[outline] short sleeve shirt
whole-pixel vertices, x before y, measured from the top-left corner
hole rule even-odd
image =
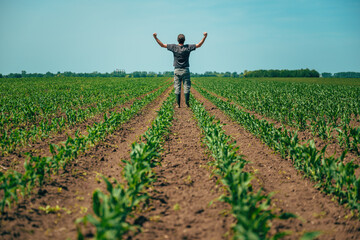
[[[175,44],[167,44],[167,49],[172,52],[173,52],[174,56],[174,61],[173,66],[176,68],[184,68],[189,67],[189,60],[190,52],[195,50],[196,49],[196,45],[194,44],[188,44],[180,46],[181,45]]]

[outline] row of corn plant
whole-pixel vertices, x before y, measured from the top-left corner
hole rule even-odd
[[[338,133],[337,140],[338,138],[339,145],[346,149],[348,149],[351,151],[356,152],[359,156],[360,154],[360,126],[358,127],[354,127],[350,126],[350,119],[348,116],[344,116],[341,123],[341,127],[335,129]]]
[[[287,157],[290,158],[295,168],[301,170],[305,175],[316,182],[316,187],[321,189],[325,193],[330,194],[336,197],[340,204],[345,204],[352,209],[360,210],[360,178],[356,178],[355,171],[360,166],[351,161],[344,164],[345,150],[340,157],[336,158],[333,156],[327,157],[325,154],[326,145],[322,150],[317,150],[313,140],[309,140],[307,144],[301,144],[297,136],[297,132],[289,131],[284,128],[277,128],[272,124],[268,123],[265,119],[260,120],[227,101],[217,98],[203,90],[198,88],[198,91],[234,120],[240,124],[246,129],[261,139],[267,145],[280,153],[283,158]]]
[[[0,208],[3,213],[6,206],[11,207],[12,203],[17,202],[20,194],[23,197],[31,193],[31,190],[38,186],[42,186],[46,178],[50,178],[52,174],[58,173],[61,169],[65,170],[68,163],[77,158],[79,153],[84,152],[113,132],[122,124],[126,122],[136,115],[142,108],[163,93],[168,86],[164,86],[159,90],[144,97],[143,99],[134,101],[134,102],[130,108],[123,108],[121,112],[113,112],[108,115],[110,116],[104,115],[104,121],[97,123],[87,129],[88,133],[87,135],[80,135],[76,132],[74,139],[69,136],[64,144],[56,145],[50,144],[50,151],[52,156],[48,157],[34,156],[31,154],[27,154],[29,159],[24,162],[25,173],[20,173],[13,170],[9,170],[4,173],[0,172],[0,191],[4,192],[0,202]]]
[[[30,143],[44,140],[48,138],[50,134],[56,133],[76,124],[81,123],[94,116],[124,103],[158,88],[159,84],[163,83],[165,79],[153,79],[153,81],[146,81],[143,79],[134,79],[130,80],[122,79],[92,79],[62,78],[60,79],[28,79],[16,80],[16,86],[12,81],[10,86],[6,81],[0,84],[0,89],[1,95],[0,100],[1,104],[0,111],[0,154],[11,153],[20,147]],[[22,82],[26,82],[26,85],[21,85]]]
[[[296,128],[301,131],[308,129],[314,136],[317,136],[326,141],[336,140],[338,128],[342,133],[338,142],[341,147],[359,154],[360,142],[357,140],[360,114],[360,84],[357,80],[342,79],[337,82],[332,79],[314,79],[310,80],[298,79],[243,79],[243,80],[227,78],[198,78],[195,82],[200,86],[220,96],[227,98],[242,107],[278,121],[282,123]],[[355,129],[350,131],[350,123]],[[346,138],[353,142],[345,142]],[[358,120],[350,122],[345,120]]]
[[[106,78],[57,77],[53,78],[41,78],[5,79],[0,82],[0,94],[1,92],[0,105],[1,114],[0,121],[0,127],[9,123],[15,124],[12,126],[26,122],[37,122],[45,117],[57,117],[58,112],[66,113],[66,111],[73,109],[85,109],[89,107],[100,107],[100,113],[107,104],[111,105],[117,102],[126,96],[132,95],[134,90],[139,91],[143,90],[143,94],[151,90],[156,88],[166,80],[166,78],[155,78],[151,79],[139,78],[130,79],[124,78]]]
[[[314,136],[318,136],[322,139],[329,139],[333,138],[333,133],[335,129],[337,133],[337,137],[338,143],[344,150],[353,152],[360,155],[360,127],[353,126],[353,128],[350,124],[351,119],[349,114],[344,114],[338,124],[332,125],[327,123],[327,119],[316,116],[310,124],[310,128]],[[303,126],[307,126],[306,119],[304,113],[302,112],[293,111],[295,115],[302,116],[301,124],[303,124]],[[303,130],[306,128],[304,127],[299,127],[298,125],[298,129]],[[229,98],[229,100],[233,100],[233,98]],[[200,85],[196,87],[201,88]]]
[[[251,174],[242,170],[247,162],[242,156],[236,153],[238,149],[235,144],[229,136],[225,134],[221,124],[212,116],[208,114],[203,106],[196,99],[191,99],[191,108],[200,127],[205,136],[204,141],[211,152],[215,160],[211,165],[215,167],[213,172],[220,177],[223,184],[228,192],[219,198],[220,200],[229,203],[232,209],[232,213],[236,219],[236,224],[232,227],[234,239],[277,239],[286,235],[283,231],[269,237],[270,221],[276,219],[287,219],[291,217],[295,217],[295,215],[288,213],[284,213],[280,215],[274,214],[271,210],[271,195],[264,195],[261,189],[255,192],[252,187],[251,182],[253,178]]]
[[[131,223],[129,218],[140,203],[145,201],[149,197],[146,191],[147,187],[156,179],[155,173],[151,169],[159,163],[160,154],[159,153],[162,149],[162,145],[166,137],[169,133],[173,118],[174,111],[173,104],[176,96],[172,93],[163,104],[151,126],[142,137],[143,142],[134,142],[131,147],[130,160],[122,160],[125,164],[123,171],[125,182],[121,184],[116,181],[112,184],[105,176],[103,178],[106,184],[107,194],[98,189],[93,192],[93,214],[89,214],[81,218],[76,221],[78,228],[78,239],[84,239],[81,228],[81,224],[85,224],[89,223],[95,226],[96,230],[95,239],[122,239],[123,235],[132,230],[136,230],[140,227]]]

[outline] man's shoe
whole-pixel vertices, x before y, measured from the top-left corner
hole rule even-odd
[[[176,101],[177,99],[178,108],[180,108],[180,104],[181,96],[180,94],[176,94]]]
[[[190,95],[190,93],[186,93],[188,94],[185,94],[185,100],[187,107],[190,107],[189,101]]]

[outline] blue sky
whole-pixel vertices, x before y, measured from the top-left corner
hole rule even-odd
[[[172,70],[172,53],[159,47],[151,36],[156,31],[160,40],[165,43],[175,43],[178,33],[186,34],[186,43],[198,43],[203,36],[203,32],[208,32],[208,38],[202,47],[191,53],[190,62],[190,71],[201,73],[207,71],[229,72],[262,69],[295,69],[306,68],[315,69],[321,72],[360,71],[360,0],[196,0],[183,1],[163,0],[135,0],[129,1],[113,0],[0,0],[0,73],[5,74],[22,71],[43,73],[60,71],[87,72],[111,72],[118,68],[130,72],[139,70],[160,72]]]

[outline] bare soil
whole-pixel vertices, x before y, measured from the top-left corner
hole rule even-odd
[[[233,217],[229,215],[230,205],[215,200],[223,194],[221,186],[216,184],[216,178],[210,176],[211,172],[207,165],[208,162],[213,160],[209,155],[205,153],[205,147],[201,145],[201,133],[194,120],[191,110],[185,106],[185,102],[182,100],[182,108],[176,108],[174,120],[170,135],[166,141],[162,155],[161,165],[154,169],[157,174],[158,178],[151,193],[153,198],[147,210],[142,214],[142,218],[147,220],[143,226],[143,232],[134,237],[137,239],[226,239],[231,223],[233,223]],[[215,201],[212,205],[208,205],[211,201]]]

